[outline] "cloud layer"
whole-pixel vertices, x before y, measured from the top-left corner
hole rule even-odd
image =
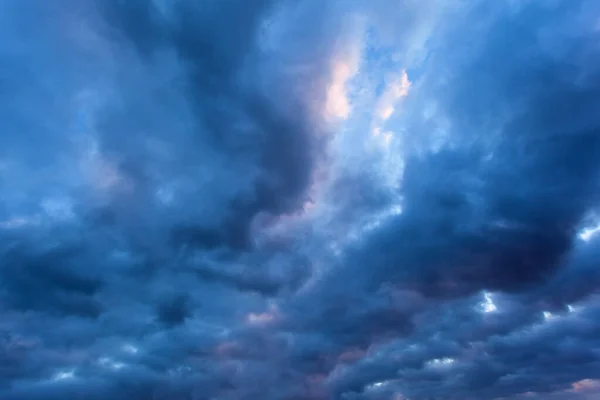
[[[53,2],[8,0],[0,8],[0,121],[0,400],[107,399],[447,400],[592,399],[600,394],[600,272],[600,209],[600,60],[598,6],[594,0],[447,0],[413,1],[162,0]]]

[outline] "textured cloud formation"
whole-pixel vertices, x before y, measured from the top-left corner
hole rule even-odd
[[[0,400],[107,399],[442,400],[594,399],[600,394],[600,209],[600,44],[599,6],[595,0],[430,0],[426,1],[240,0],[92,0],[78,1],[6,0],[0,7],[0,210]]]

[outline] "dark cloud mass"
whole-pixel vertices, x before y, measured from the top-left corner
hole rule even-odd
[[[600,7],[596,0],[428,0],[424,1],[358,0],[87,0],[79,1],[5,0],[0,9],[0,400],[163,400],[329,400],[592,400],[600,395],[600,124]]]

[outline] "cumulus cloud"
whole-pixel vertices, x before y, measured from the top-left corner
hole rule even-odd
[[[396,400],[455,399],[593,399],[600,391],[600,313],[597,224],[600,170],[600,106],[598,5],[593,0],[519,1],[292,1],[88,0],[69,5],[35,0],[0,4],[0,110],[0,311],[0,398],[10,400],[57,399],[392,399]]]

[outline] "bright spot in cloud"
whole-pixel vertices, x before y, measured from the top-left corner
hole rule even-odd
[[[261,313],[249,313],[246,319],[249,324],[254,325],[261,325],[266,324],[272,322],[276,319],[278,310],[275,306],[271,306],[268,311]]]
[[[400,79],[394,82],[391,86],[391,90],[393,94],[396,98],[399,98],[407,96],[410,88],[412,84],[409,79],[406,70],[403,70]]]
[[[573,383],[572,388],[573,386],[573,391],[578,392],[583,392],[592,390],[596,389],[600,389],[600,380],[586,379]]]
[[[379,117],[383,120],[386,120],[390,118],[394,111],[395,110],[393,106],[388,104],[389,105],[385,105],[383,109],[381,109],[379,113]]]
[[[383,387],[392,382],[393,381],[387,380],[385,381],[381,381],[372,383],[368,385],[367,385],[366,389],[369,390],[379,389]]]
[[[484,292],[484,302],[480,304],[482,308],[485,313],[489,313],[497,311],[497,307],[494,303],[493,301],[492,294],[487,292]]]
[[[376,104],[371,126],[371,131],[376,143],[387,150],[390,146],[395,134],[391,131],[384,131],[383,129],[387,120],[397,111],[397,105],[401,98],[405,97],[409,91],[411,83],[405,70],[403,70],[399,78],[392,81],[386,88],[383,93],[379,98]]]
[[[130,344],[126,344],[122,347],[123,351],[124,351],[130,354],[136,354],[140,351],[139,350],[136,346]]]
[[[578,236],[582,240],[586,242],[588,241],[599,232],[600,232],[600,225],[599,225],[592,228],[586,228],[581,231]]]
[[[74,370],[70,370],[68,371],[61,371],[55,374],[52,379],[54,381],[59,381],[70,380],[74,378]]]
[[[351,109],[350,102],[348,98],[348,93],[347,82],[358,72],[358,62],[353,60],[347,60],[343,61],[336,61],[333,67],[332,80],[327,90],[326,117],[330,119],[333,118],[348,119]]]
[[[438,367],[447,366],[451,365],[455,363],[455,360],[452,358],[444,358],[440,359],[434,359],[427,362],[427,366]]]
[[[399,78],[392,81],[385,90],[380,99],[377,115],[383,122],[390,118],[392,114],[396,111],[395,105],[400,99],[407,96],[411,87],[411,83],[405,70],[403,70]]]
[[[360,64],[363,42],[363,34],[356,37],[348,44],[346,50],[335,56],[331,64],[332,68],[330,81],[327,87],[327,94],[325,108],[325,116],[326,120],[345,119],[349,117],[351,110],[348,85],[351,79],[358,73]]]
[[[352,232],[349,235],[349,237],[355,240],[370,232],[374,230],[383,224],[388,219],[402,214],[403,210],[402,206],[399,204],[395,204],[370,218],[365,224],[360,227],[358,231]]]
[[[326,110],[328,117],[336,117],[344,119],[348,118],[350,111],[350,106],[346,91],[346,83],[353,74],[349,66],[340,61],[334,67],[332,82],[328,89]]]
[[[578,311],[578,307],[573,306],[571,305],[567,305],[568,312],[571,313]]]
[[[115,370],[119,370],[126,366],[125,365],[125,364],[121,362],[117,362],[112,359],[108,357],[103,357],[98,360],[98,364],[103,367]]]
[[[38,225],[40,222],[39,217],[15,217],[4,221],[0,221],[0,229],[15,229],[27,226],[34,225]]]

